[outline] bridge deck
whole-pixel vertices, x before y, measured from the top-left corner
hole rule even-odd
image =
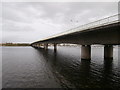
[[[119,35],[120,31],[119,28],[120,30],[120,22],[119,20],[120,14],[116,14],[118,15],[114,15],[100,20],[86,24],[72,29],[65,32],[60,33],[46,38],[35,42],[31,44],[42,43],[68,43],[81,44],[85,45],[86,44],[92,45],[90,44],[120,44],[120,39]]]

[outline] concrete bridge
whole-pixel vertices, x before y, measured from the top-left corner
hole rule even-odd
[[[56,35],[51,36],[47,38],[37,41],[32,43],[31,46],[38,48],[42,45],[40,44],[44,45],[44,47],[47,51],[48,47],[48,44],[53,44],[54,46],[54,51],[58,50],[57,49],[57,44],[66,43],[74,44],[78,44],[82,45],[81,48],[81,59],[86,59],[90,60],[91,58],[91,45],[100,44],[100,45],[104,45],[104,58],[107,59],[112,59],[113,57],[113,45],[120,45],[120,22],[119,20],[120,14],[116,14],[118,15],[114,15],[100,20],[83,25],[80,26],[72,29],[65,32],[60,33]]]

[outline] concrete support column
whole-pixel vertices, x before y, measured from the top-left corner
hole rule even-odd
[[[54,44],[54,50],[56,53],[57,49],[57,44]]]
[[[37,44],[37,49],[39,46],[39,44]]]
[[[48,44],[43,45],[45,46],[45,50],[49,49],[48,48]]]
[[[104,59],[113,59],[113,46],[111,45],[105,45],[104,48]]]
[[[89,45],[82,45],[81,50],[81,59],[88,60],[92,59],[91,58],[91,46]]]
[[[40,48],[40,44],[38,44],[38,48]]]
[[[45,44],[43,44],[43,48],[45,49]]]

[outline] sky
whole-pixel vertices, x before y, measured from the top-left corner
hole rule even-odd
[[[3,43],[8,42],[31,43],[38,40],[51,36],[58,33],[63,32],[72,28],[74,28],[81,25],[86,24],[90,22],[98,20],[102,18],[117,14],[118,12],[118,3],[116,2],[3,2],[1,7],[0,8],[2,8],[2,14],[0,14],[0,22],[2,19],[2,23],[0,23],[0,26],[2,26],[2,41]]]

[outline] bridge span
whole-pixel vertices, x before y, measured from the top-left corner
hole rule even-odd
[[[81,48],[81,59],[86,59],[90,60],[91,58],[91,45],[100,44],[100,45],[104,45],[104,58],[107,59],[112,59],[113,57],[113,45],[120,45],[120,22],[119,20],[120,14],[116,14],[118,15],[115,15],[93,22],[83,25],[80,26],[64,32],[48,37],[44,39],[42,39],[38,41],[31,43],[31,46],[38,48],[42,45],[40,44],[44,45],[45,50],[49,49],[48,48],[48,44],[54,44],[54,51],[58,50],[57,49],[57,44],[65,43],[76,44],[82,45]]]

